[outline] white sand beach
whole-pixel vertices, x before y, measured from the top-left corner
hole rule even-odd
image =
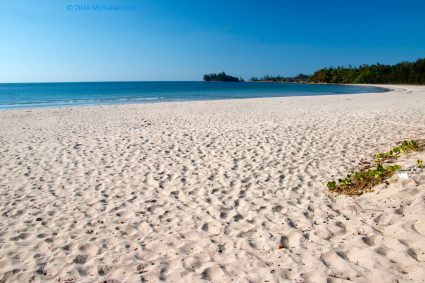
[[[0,111],[0,282],[364,282],[425,282],[425,171],[406,180],[392,179],[391,184],[359,197],[338,196],[327,193],[326,182],[344,176],[362,160],[377,152],[388,150],[403,139],[425,139],[425,86],[386,86],[392,91],[384,93],[190,102]],[[403,156],[400,163],[407,165],[425,157],[424,152]]]

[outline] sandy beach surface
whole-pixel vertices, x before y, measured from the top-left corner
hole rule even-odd
[[[371,157],[373,153],[387,150],[404,139],[425,138],[425,86],[388,86],[393,90],[385,93],[150,104],[0,111],[0,282],[425,282],[425,172],[418,173],[405,180],[392,179],[391,184],[359,197],[336,196],[327,193],[326,181],[344,176],[362,159]],[[424,153],[406,155],[399,161],[405,166],[425,157]]]

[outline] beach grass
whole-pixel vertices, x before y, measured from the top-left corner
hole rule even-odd
[[[387,152],[375,154],[375,160],[377,163],[382,162],[391,161],[395,160],[400,157],[401,154],[416,151],[421,151],[422,147],[419,141],[413,140],[408,140],[404,141],[398,146],[394,148]]]
[[[337,181],[331,181],[327,183],[327,186],[330,191],[340,194],[349,195],[360,195],[371,190],[375,186],[382,183],[389,178],[394,175],[397,171],[401,170],[401,166],[397,165],[393,165],[385,166],[379,163],[376,167],[358,171],[348,175],[344,178]]]
[[[424,146],[423,145],[424,142],[420,140],[405,140],[399,145],[387,152],[374,154],[374,159],[376,166],[369,165],[349,174],[344,178],[337,181],[329,181],[327,184],[329,191],[339,194],[348,195],[361,195],[366,192],[372,191],[373,187],[385,182],[397,172],[401,170],[401,166],[396,164],[394,165],[385,165],[385,163],[392,163],[400,157],[404,153],[423,151]],[[420,168],[424,167],[422,160],[417,160],[417,167]],[[373,164],[368,162],[365,164]]]

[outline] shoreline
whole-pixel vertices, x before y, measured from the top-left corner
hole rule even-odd
[[[210,98],[191,100],[190,99],[186,100],[183,99],[179,100],[172,100],[168,101],[164,100],[152,101],[146,100],[142,102],[125,102],[119,103],[118,101],[113,103],[104,103],[100,102],[97,104],[93,104],[67,105],[59,105],[39,106],[17,107],[19,108],[13,107],[8,108],[6,107],[2,108],[0,104],[0,111],[31,110],[56,109],[76,108],[81,107],[99,107],[108,106],[131,105],[137,105],[165,103],[178,103],[197,102],[220,101],[242,100],[259,99],[277,98],[294,97],[317,97],[324,96],[347,95],[355,95],[372,93],[376,93],[387,92],[391,90],[383,85],[376,85],[370,84],[366,85],[352,84],[335,84],[305,83],[311,85],[324,85],[347,86],[354,86],[374,88],[382,91],[374,92],[344,93],[313,94],[295,95],[268,96],[258,97],[251,97],[229,98],[217,98],[219,99]],[[301,83],[284,83],[287,84],[303,84]],[[276,83],[274,82],[259,82],[262,83]]]
[[[260,98],[93,106],[39,109],[0,110],[0,281],[13,282],[91,282],[95,281],[140,282],[283,282],[319,282],[348,280],[358,282],[425,282],[425,203],[425,172],[412,175],[406,180],[391,179],[391,183],[359,197],[338,196],[327,193],[326,182],[345,176],[354,165],[378,152],[385,152],[401,140],[425,138],[425,86],[391,86],[388,92],[315,96]],[[425,152],[403,156],[399,162],[405,167],[425,157]]]

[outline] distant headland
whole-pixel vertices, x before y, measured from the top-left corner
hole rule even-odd
[[[251,78],[250,81],[255,82],[277,82],[296,83],[305,83],[309,81],[310,76],[304,74],[300,74],[294,77],[272,76],[266,75],[260,78],[254,77]]]
[[[318,70],[310,77],[309,82],[316,83],[354,84],[425,84],[425,59],[419,59],[414,62],[403,62],[393,65],[383,65],[378,63],[373,65],[362,65],[358,67],[348,67],[326,68]]]
[[[255,82],[272,82],[295,83],[320,83],[343,84],[425,84],[425,57],[412,62],[403,62],[393,65],[383,65],[378,63],[373,65],[369,65],[365,64],[358,67],[336,67],[323,68],[315,72],[311,75],[300,74],[294,77],[274,76],[265,75],[259,78],[253,77],[248,81]],[[228,75],[224,72],[216,74],[205,74],[203,78],[206,81],[237,82],[244,82],[243,78],[239,78]]]

